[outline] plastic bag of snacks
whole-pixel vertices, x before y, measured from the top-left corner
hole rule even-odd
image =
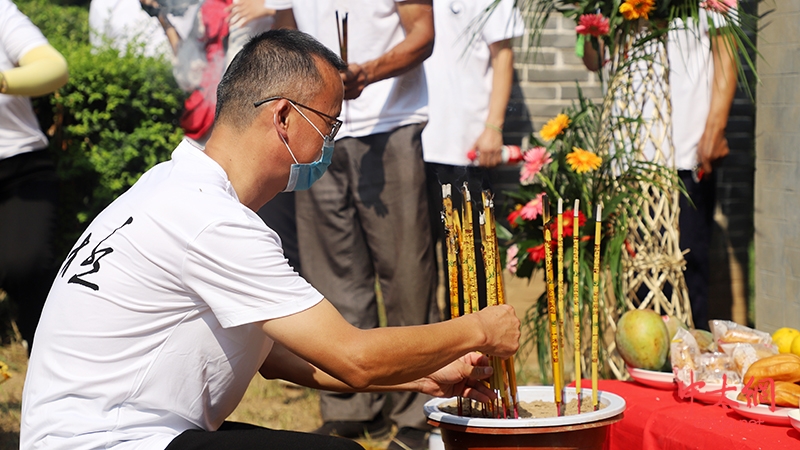
[[[731,321],[719,320],[711,320],[709,323],[715,341],[720,345],[734,343],[744,343],[770,345],[774,345],[770,334],[741,325]]]
[[[730,355],[720,352],[713,353],[700,353],[695,359],[695,364],[698,368],[695,373],[695,381],[703,381],[710,383],[721,384],[724,376],[726,383],[741,383],[741,378],[733,359]]]
[[[689,384],[692,378],[692,374],[698,369],[694,359],[701,353],[697,343],[693,335],[687,329],[679,328],[672,340],[670,346],[670,359],[676,378],[685,384]]]
[[[736,370],[742,378],[752,363],[767,357],[778,354],[777,347],[772,345],[741,343],[735,343],[733,344],[721,344],[720,347],[726,354],[730,355],[734,362]]]

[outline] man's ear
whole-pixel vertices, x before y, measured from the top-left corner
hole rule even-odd
[[[292,109],[287,101],[281,99],[277,101],[273,107],[273,123],[278,134],[284,141],[288,140],[289,111]]]

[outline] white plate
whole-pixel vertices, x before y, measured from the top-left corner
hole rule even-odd
[[[473,418],[455,415],[443,412],[439,409],[439,405],[453,402],[456,398],[438,398],[428,401],[424,406],[424,411],[429,419],[441,422],[472,427],[501,428],[523,428],[560,426],[594,422],[616,416],[624,411],[626,404],[623,398],[610,392],[598,391],[598,401],[607,407],[595,411],[568,416],[545,418],[506,419]],[[554,390],[552,386],[519,386],[518,391],[519,401],[530,402],[537,400],[548,402],[554,401]],[[569,402],[577,396],[574,388],[566,388],[565,402]],[[592,393],[591,389],[582,389],[583,398],[591,398]]]
[[[723,403],[722,395],[723,383],[696,382],[691,392],[685,392],[687,385],[681,381],[677,381],[678,396],[685,399],[693,399],[708,404],[712,404]],[[725,386],[726,391],[725,394],[733,393],[734,397],[741,391],[742,385],[738,383],[726,383]],[[734,390],[729,389],[734,388]]]
[[[790,420],[791,424],[796,430],[800,431],[800,409],[796,408],[793,408],[788,412],[788,416]]]
[[[663,389],[674,389],[675,385],[674,374],[670,372],[661,372],[629,367],[626,366],[628,372],[634,380],[647,386]]]
[[[734,392],[729,392],[725,395],[730,401],[729,403],[734,410],[741,415],[748,418],[761,421],[768,424],[783,425],[790,425],[789,411],[797,411],[797,408],[776,406],[774,411],[770,410],[770,406],[761,404],[748,406],[747,402],[738,400],[737,397],[738,393]]]

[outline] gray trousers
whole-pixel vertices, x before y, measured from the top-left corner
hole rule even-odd
[[[438,321],[439,315],[435,297],[436,273],[425,184],[425,174],[420,137],[424,124],[416,124],[361,138],[345,138],[337,141],[331,164],[324,176],[308,190],[296,193],[298,241],[305,278],[329,300],[350,323],[362,329],[377,328],[379,324],[376,289],[377,279],[385,306],[388,326],[418,325]],[[385,394],[342,394],[323,392],[320,400],[322,420],[368,421],[380,415],[387,399]],[[401,427],[428,428],[422,406],[429,398],[415,393],[390,393],[389,419]]]

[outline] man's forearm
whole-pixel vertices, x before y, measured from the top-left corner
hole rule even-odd
[[[370,84],[381,80],[398,76],[415,68],[424,62],[432,53],[434,41],[434,32],[432,6],[429,0],[411,0],[397,4],[401,22],[406,34],[405,39],[376,59],[360,63],[366,73]]]
[[[736,65],[736,45],[729,34],[721,32],[713,37],[711,41],[714,64],[714,71],[711,89],[711,100],[709,113],[706,125],[707,130],[721,131],[725,129],[736,90],[738,73]]]
[[[493,71],[492,87],[489,104],[489,111],[487,117],[486,122],[492,126],[502,129],[504,124],[506,111],[511,93],[513,81],[513,53],[510,40],[505,40],[491,44],[490,48],[492,56],[491,63]]]

